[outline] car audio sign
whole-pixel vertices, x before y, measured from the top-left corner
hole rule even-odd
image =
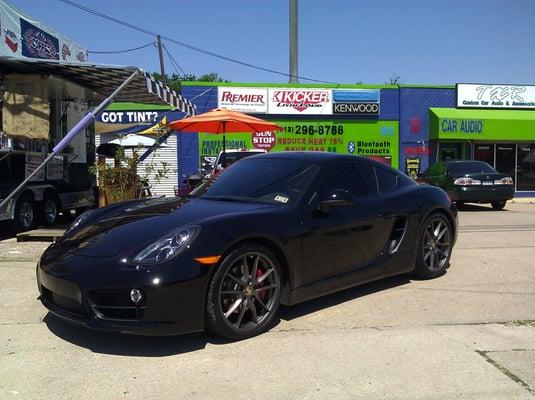
[[[512,109],[535,109],[535,86],[521,85],[495,84],[457,84],[457,107],[462,108],[489,108]]]
[[[231,87],[218,87],[218,107],[240,112],[251,113],[267,113],[267,104],[268,92],[266,88]]]
[[[287,115],[287,114],[300,115],[328,115],[332,114],[332,91],[327,89],[306,89],[284,88],[270,88],[268,91],[268,110],[269,114]]]

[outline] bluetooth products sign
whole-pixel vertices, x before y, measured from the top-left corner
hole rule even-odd
[[[380,91],[377,89],[370,90],[364,89],[356,89],[352,90],[333,90],[333,114],[375,116],[379,116],[380,108]]]

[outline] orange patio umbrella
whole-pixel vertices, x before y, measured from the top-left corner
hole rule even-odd
[[[214,109],[205,113],[175,121],[167,125],[170,129],[187,132],[199,132],[217,134],[250,132],[251,133],[282,130],[283,128],[274,123],[239,112],[223,109]],[[223,136],[223,161],[225,150],[225,136]]]

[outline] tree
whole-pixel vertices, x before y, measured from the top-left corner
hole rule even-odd
[[[207,73],[197,76],[193,74],[178,75],[174,73],[170,76],[165,73],[165,81],[168,86],[175,91],[180,92],[181,88],[180,82],[183,81],[211,82],[231,82],[223,78],[214,72]],[[156,72],[152,72],[152,77],[157,80],[162,81],[162,75]]]
[[[396,85],[402,84],[401,83],[401,77],[400,75],[392,74],[389,79],[387,83],[386,81],[385,84]]]

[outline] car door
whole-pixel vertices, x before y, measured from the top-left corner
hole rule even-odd
[[[382,215],[382,208],[372,166],[368,167],[374,180],[372,184],[367,183],[357,171],[354,163],[345,163],[334,168],[317,188],[315,195],[315,200],[304,210],[303,219],[302,254],[302,284],[307,285],[318,281],[322,279],[346,273],[365,267],[379,257],[384,249],[387,238],[383,236],[391,222]],[[350,193],[353,199],[353,204],[341,207],[332,207],[327,213],[318,211],[319,203],[334,189],[343,189]]]

